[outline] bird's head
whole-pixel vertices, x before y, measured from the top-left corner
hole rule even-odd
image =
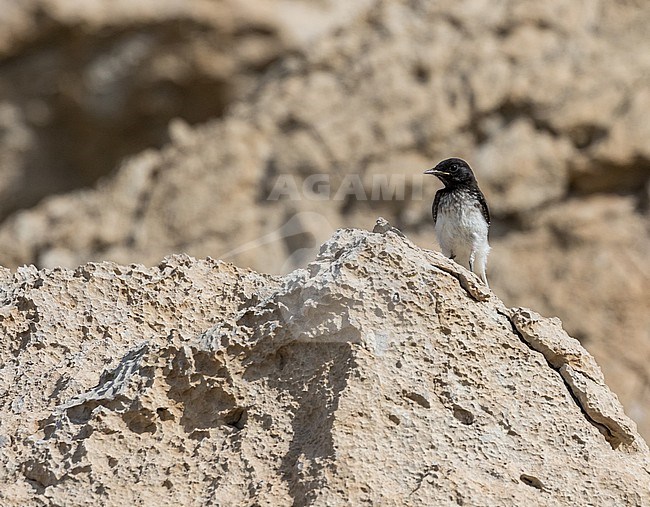
[[[452,187],[465,184],[470,184],[476,181],[473,173],[468,163],[460,158],[449,158],[438,163],[435,167],[424,172],[424,174],[430,174],[434,175],[440,179],[446,187]]]

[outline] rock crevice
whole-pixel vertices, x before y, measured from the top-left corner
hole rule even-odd
[[[614,450],[622,444],[647,451],[646,443],[635,439],[636,428],[630,424],[629,418],[624,414],[623,409],[615,395],[610,391],[600,370],[594,359],[575,339],[568,336],[558,319],[544,319],[538,314],[526,308],[515,308],[503,313],[510,321],[521,340],[534,350],[542,354],[551,368],[558,372],[576,403],[582,410],[586,419],[599,429]]]

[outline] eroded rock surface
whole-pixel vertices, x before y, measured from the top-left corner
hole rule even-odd
[[[650,157],[648,139],[650,52],[646,51],[649,2],[504,1],[497,5],[477,0],[457,4],[425,1],[207,1],[73,2],[66,0],[13,1],[3,12],[0,51],[9,60],[0,73],[0,212],[28,205],[44,193],[62,190],[59,168],[77,167],[79,180],[91,181],[122,155],[144,146],[165,146],[127,160],[93,189],[50,198],[33,209],[12,215],[0,227],[0,264],[11,267],[31,262],[40,267],[75,266],[90,261],[141,262],[152,266],[172,252],[218,257],[265,272],[285,273],[313,259],[319,245],[339,226],[370,227],[380,211],[421,246],[433,246],[429,209],[437,184],[420,173],[442,158],[457,154],[472,162],[494,215],[488,276],[494,289],[509,305],[533,307],[545,315],[560,315],[566,328],[597,356],[610,383],[644,433],[650,436],[650,372],[647,361],[650,323],[650,277],[647,264]],[[54,170],[52,177],[28,167]]]
[[[558,323],[524,309],[508,309],[492,293],[474,290],[479,279],[439,254],[419,248],[384,221],[372,232],[342,229],[323,245],[315,262],[284,277],[262,275],[220,262],[173,255],[154,268],[105,263],[84,265],[76,269],[2,271],[0,281],[1,375],[0,380],[0,498],[7,507],[30,504],[97,505],[364,505],[645,505],[649,503],[650,453],[591,357]]]

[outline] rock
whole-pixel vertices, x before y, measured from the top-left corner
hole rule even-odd
[[[647,366],[645,359],[650,351],[650,289],[646,258],[650,247],[650,238],[647,234],[647,220],[635,212],[635,200],[627,196],[592,196],[581,200],[573,199],[537,214],[528,230],[512,233],[495,244],[490,259],[492,286],[508,305],[524,304],[548,315],[562,308],[563,323],[569,333],[579,339],[594,355],[603,369],[608,383],[620,397],[629,414],[644,431],[650,429],[650,397],[644,379]]]
[[[631,111],[619,106],[650,64],[633,37],[642,36],[650,10],[605,4],[599,9],[576,5],[568,0],[555,0],[550,9],[490,9],[476,0],[466,9],[433,5],[428,2],[362,3],[342,28],[313,38],[308,53],[288,56],[269,71],[262,84],[229,110],[223,118],[177,135],[148,162],[150,170],[141,174],[142,155],[123,164],[116,175],[94,189],[63,197],[72,203],[64,213],[50,200],[5,222],[0,235],[3,240],[0,261],[8,267],[31,262],[41,266],[49,248],[69,248],[79,262],[101,259],[153,263],[175,250],[201,256],[241,251],[231,260],[260,269],[278,272],[293,253],[291,243],[280,241],[271,262],[265,248],[239,250],[242,244],[277,231],[297,212],[320,213],[332,224],[369,226],[379,206],[396,223],[418,231],[429,218],[424,203],[436,191],[430,183],[422,194],[422,170],[452,151],[475,161],[477,172],[498,218],[524,219],[527,213],[560,201],[573,191],[587,167],[602,168],[616,160],[616,172],[629,174],[628,183],[641,184],[647,180],[644,135],[628,135],[626,156],[607,154],[609,135],[620,125],[645,126],[641,121],[628,122]],[[387,176],[401,176],[392,181],[407,192],[381,194],[372,190]],[[280,199],[270,199],[280,176],[292,189]],[[325,177],[324,193],[314,199],[313,177]],[[611,171],[598,170],[589,177],[599,189],[612,187],[595,183],[600,174],[609,181]],[[202,3],[188,3],[186,17],[197,16]],[[37,233],[19,234],[23,220]],[[338,13],[343,4],[323,2]],[[564,16],[577,24],[568,33]],[[152,8],[158,17],[168,15],[166,9]],[[97,219],[97,212],[112,215],[109,220]],[[575,89],[589,91],[585,98],[576,95]],[[75,17],[92,17],[88,8]],[[132,190],[134,172],[140,179]],[[537,86],[543,72],[545,87]],[[587,88],[601,82],[602,90]],[[316,245],[333,232],[328,229]],[[598,25],[598,39],[591,28]],[[242,32],[256,32],[251,25]],[[56,12],[71,12],[60,6]]]
[[[510,125],[504,126],[494,133],[491,142],[481,146],[476,157],[476,167],[484,168],[481,184],[495,195],[491,202],[491,212],[498,216],[519,215],[537,209],[563,197],[569,184],[569,164],[572,153],[569,142],[564,138],[557,138],[536,130],[529,120],[514,120]],[[535,149],[523,150],[519,147],[535,145]]]
[[[7,62],[0,71],[0,161],[10,157],[20,148],[20,158],[13,164],[0,164],[0,219],[15,210],[32,206],[45,196],[89,185],[112,171],[122,158],[152,147],[160,147],[169,141],[168,124],[178,116],[193,125],[221,115],[231,103],[251,92],[260,76],[280,55],[288,51],[300,52],[315,37],[337,27],[343,18],[353,17],[363,2],[347,7],[339,0],[292,2],[303,18],[320,18],[320,24],[310,23],[310,32],[306,33],[305,19],[284,15],[288,5],[271,0],[209,2],[205,0],[175,1],[127,1],[93,0],[82,4],[68,0],[25,0],[4,5],[0,25],[0,57]],[[7,108],[16,119],[6,126]]]
[[[468,505],[643,505],[649,502],[650,452],[613,393],[606,386],[597,364],[576,340],[565,334],[558,319],[545,319],[527,309],[509,309],[490,292],[477,300],[459,280],[472,280],[474,275],[436,252],[420,249],[381,218],[374,233],[349,228],[337,231],[307,267],[280,278],[243,270],[222,262],[173,255],[154,268],[105,262],[74,269],[0,271],[0,325],[3,331],[1,392],[0,499],[8,507],[35,503],[125,505],[183,504],[266,505],[442,505],[461,502]]]
[[[393,233],[405,238],[405,236],[398,228],[392,227],[388,221],[382,217],[379,217],[377,220],[373,230],[374,233],[385,234],[389,232]]]
[[[85,162],[72,164],[88,172],[104,164],[107,151],[114,161],[145,146],[165,146],[126,159],[94,187],[49,198],[30,209],[16,213],[0,224],[0,264],[74,267],[90,261],[155,264],[171,252],[217,257],[266,272],[283,273],[305,266],[337,226],[370,228],[378,214],[385,216],[419,245],[433,247],[429,208],[437,185],[421,173],[442,158],[456,154],[470,160],[493,211],[488,275],[492,288],[511,306],[532,306],[545,315],[559,315],[570,333],[580,339],[602,364],[606,377],[646,436],[650,436],[650,371],[642,351],[647,350],[650,311],[648,197],[649,181],[647,76],[650,72],[650,54],[645,48],[650,9],[645,2],[507,2],[497,6],[478,0],[455,4],[418,1],[311,2],[209,3],[197,0],[178,6],[178,2],[86,2],[83,9],[65,0],[32,0],[12,4],[0,44],[20,65],[7,65],[0,78],[15,96],[0,111],[0,146],[5,176],[0,191],[16,196],[14,181],[30,181],[29,188],[58,189],[44,176],[26,178],[22,166],[46,153],[46,167],[65,166],[83,155]],[[78,147],[99,146],[87,139],[106,125],[94,116],[97,99],[133,97],[108,125],[110,150],[103,144],[91,157]],[[113,89],[80,90],[68,83],[80,83],[97,59]],[[70,141],[44,136],[68,155],[54,158],[41,144],[32,149],[36,134],[61,129]],[[66,62],[80,50],[87,58],[74,58],[69,80],[63,63],[50,74],[43,71],[42,62]],[[43,102],[42,95],[69,98],[82,112],[67,123],[68,103]],[[8,207],[29,206],[29,199],[4,197]],[[136,114],[141,128],[123,130]],[[137,50],[147,46],[140,66]],[[30,59],[32,54],[61,57]]]
[[[537,314],[526,309],[517,309],[509,313],[513,323],[525,342],[535,350],[543,354],[548,363],[560,373],[568,388],[592,423],[598,426],[610,444],[615,448],[622,443],[630,444],[635,441],[636,428],[625,415],[621,405],[613,399],[612,394],[606,386],[604,377],[594,359],[580,345],[578,341],[568,336],[563,330],[559,319],[543,319]]]

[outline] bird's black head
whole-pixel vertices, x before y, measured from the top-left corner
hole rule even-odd
[[[446,187],[453,187],[463,185],[468,185],[476,182],[474,175],[468,163],[460,158],[449,158],[438,163],[434,168],[428,170],[423,174],[430,174],[434,175],[440,179]]]

